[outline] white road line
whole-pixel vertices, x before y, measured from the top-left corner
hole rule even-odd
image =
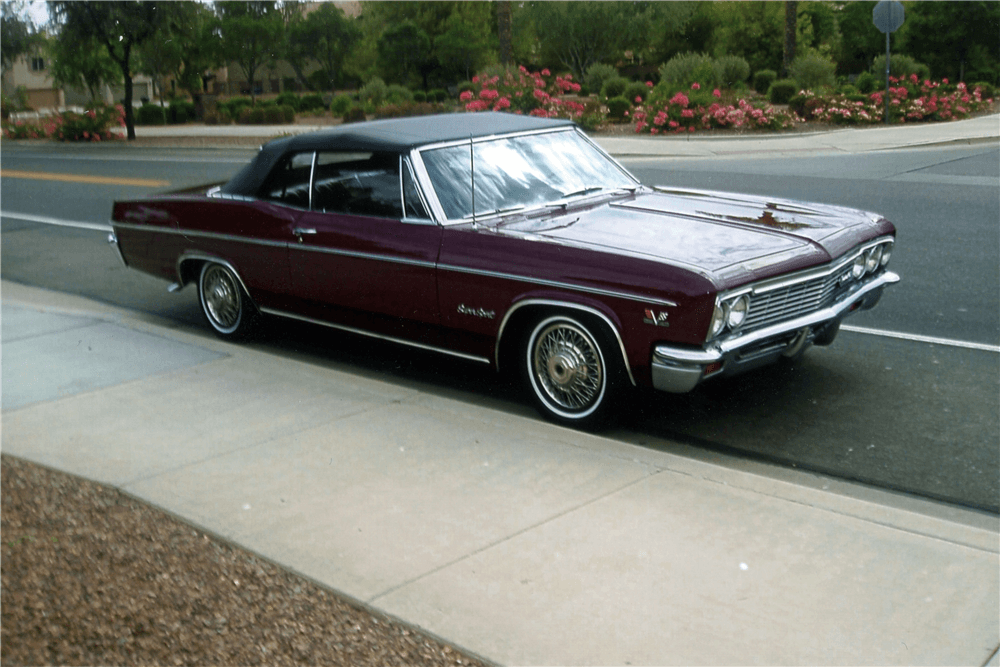
[[[841,325],[842,330],[851,332],[899,339],[961,348],[1000,353],[1000,346],[927,336],[897,332],[886,331],[846,325]]]
[[[1000,346],[898,332],[887,331],[847,325],[842,325],[840,329],[850,332],[946,346],[977,350],[996,353],[1000,353]],[[0,218],[11,218],[51,225],[107,232],[113,231],[111,226],[102,224],[67,220],[21,213],[0,211]]]
[[[10,218],[51,225],[58,226],[92,230],[96,231],[109,232],[113,231],[112,227],[107,224],[94,223],[61,219],[14,212],[0,211],[0,218]]]

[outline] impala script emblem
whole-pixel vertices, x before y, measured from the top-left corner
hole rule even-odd
[[[460,303],[457,309],[458,313],[486,319],[494,319],[495,315],[495,311],[481,308],[472,308]]]

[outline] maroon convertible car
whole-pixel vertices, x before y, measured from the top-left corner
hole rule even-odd
[[[488,113],[445,115],[354,124],[269,142],[229,183],[114,204],[111,243],[127,266],[172,281],[171,291],[194,282],[207,323],[224,339],[243,338],[263,314],[289,317],[519,371],[525,388],[544,417],[564,424],[592,428],[614,414],[616,401],[630,385],[684,393],[706,379],[733,374],[800,354],[809,346],[831,344],[845,315],[872,307],[898,276],[887,269],[896,228],[877,214],[832,206],[709,191],[644,186],[568,121]]]

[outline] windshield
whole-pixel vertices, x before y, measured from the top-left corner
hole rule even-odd
[[[619,167],[574,130],[503,138],[474,143],[471,153],[469,143],[421,151],[421,157],[447,219],[458,220],[472,217],[474,197],[476,215],[486,215],[534,207],[563,200],[567,197],[597,192],[604,189],[636,188],[637,183]],[[474,163],[474,189],[472,175]]]

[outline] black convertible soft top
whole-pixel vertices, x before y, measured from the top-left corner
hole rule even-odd
[[[253,161],[241,170],[221,189],[222,193],[253,196],[279,159],[289,153],[316,150],[380,151],[402,153],[423,145],[480,137],[573,126],[572,120],[550,119],[502,113],[489,112],[485,113],[459,113],[392,119],[342,125],[326,130],[278,139],[265,144]]]

